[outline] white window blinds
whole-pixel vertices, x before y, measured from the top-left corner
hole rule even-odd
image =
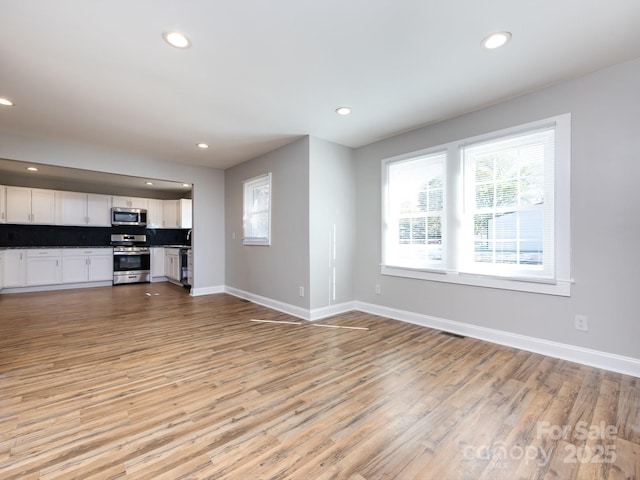
[[[243,203],[243,243],[246,245],[270,245],[271,237],[271,172],[248,180],[243,182],[243,190],[244,194]]]
[[[554,189],[555,129],[551,127],[462,147],[465,174],[464,191],[465,199],[464,236],[461,271],[500,275],[554,278]]]

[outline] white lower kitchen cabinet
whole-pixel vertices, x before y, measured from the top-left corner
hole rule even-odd
[[[164,280],[165,274],[165,247],[151,247],[151,273],[152,281],[155,281],[152,279],[160,279]]]
[[[113,254],[111,248],[97,248],[93,249],[75,248],[63,249],[62,264],[62,283],[77,283],[101,281],[108,281],[113,279]]]
[[[62,277],[62,272],[61,263],[62,257],[60,249],[31,249],[27,251],[27,261],[26,286],[52,285],[61,283]]]
[[[112,249],[106,249],[110,252],[107,254],[95,254],[89,257],[89,275],[88,279],[90,282],[99,281],[113,281],[113,258]]]
[[[0,251],[0,291],[4,286],[4,251]]]
[[[174,248],[165,248],[165,276],[171,281],[179,283],[181,278],[180,273],[180,249]]]
[[[2,185],[0,185],[0,223],[5,223],[6,221],[6,187]]]
[[[4,288],[22,287],[26,286],[26,250],[20,249],[8,249],[4,251],[3,274],[3,282]]]

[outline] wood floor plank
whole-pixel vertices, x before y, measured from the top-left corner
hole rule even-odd
[[[351,312],[323,320],[322,324],[369,329],[319,328],[282,313],[224,294],[191,297],[180,287],[166,283],[63,291],[0,295],[0,478],[5,479],[292,479],[378,480],[383,479],[525,479],[640,478],[640,379],[530,353],[359,312]],[[573,462],[572,451],[610,447],[616,458],[608,463],[587,462],[584,455]],[[613,438],[581,438],[575,427],[602,424],[616,428]],[[257,322],[250,319],[301,322],[297,325]],[[524,457],[524,452],[539,454],[535,459]]]

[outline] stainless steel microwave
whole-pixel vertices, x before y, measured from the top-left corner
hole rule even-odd
[[[111,210],[111,224],[114,226],[124,225],[135,226],[147,226],[147,210],[136,208],[129,208],[113,207]]]

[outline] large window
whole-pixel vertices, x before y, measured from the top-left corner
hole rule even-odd
[[[270,245],[271,215],[271,172],[248,180],[243,182],[243,190],[244,194],[243,203],[243,243],[246,245]]]
[[[527,125],[447,144],[425,151],[388,159],[383,162],[383,234],[382,273],[440,281],[564,295],[569,295],[569,214],[570,118],[568,114]]]

